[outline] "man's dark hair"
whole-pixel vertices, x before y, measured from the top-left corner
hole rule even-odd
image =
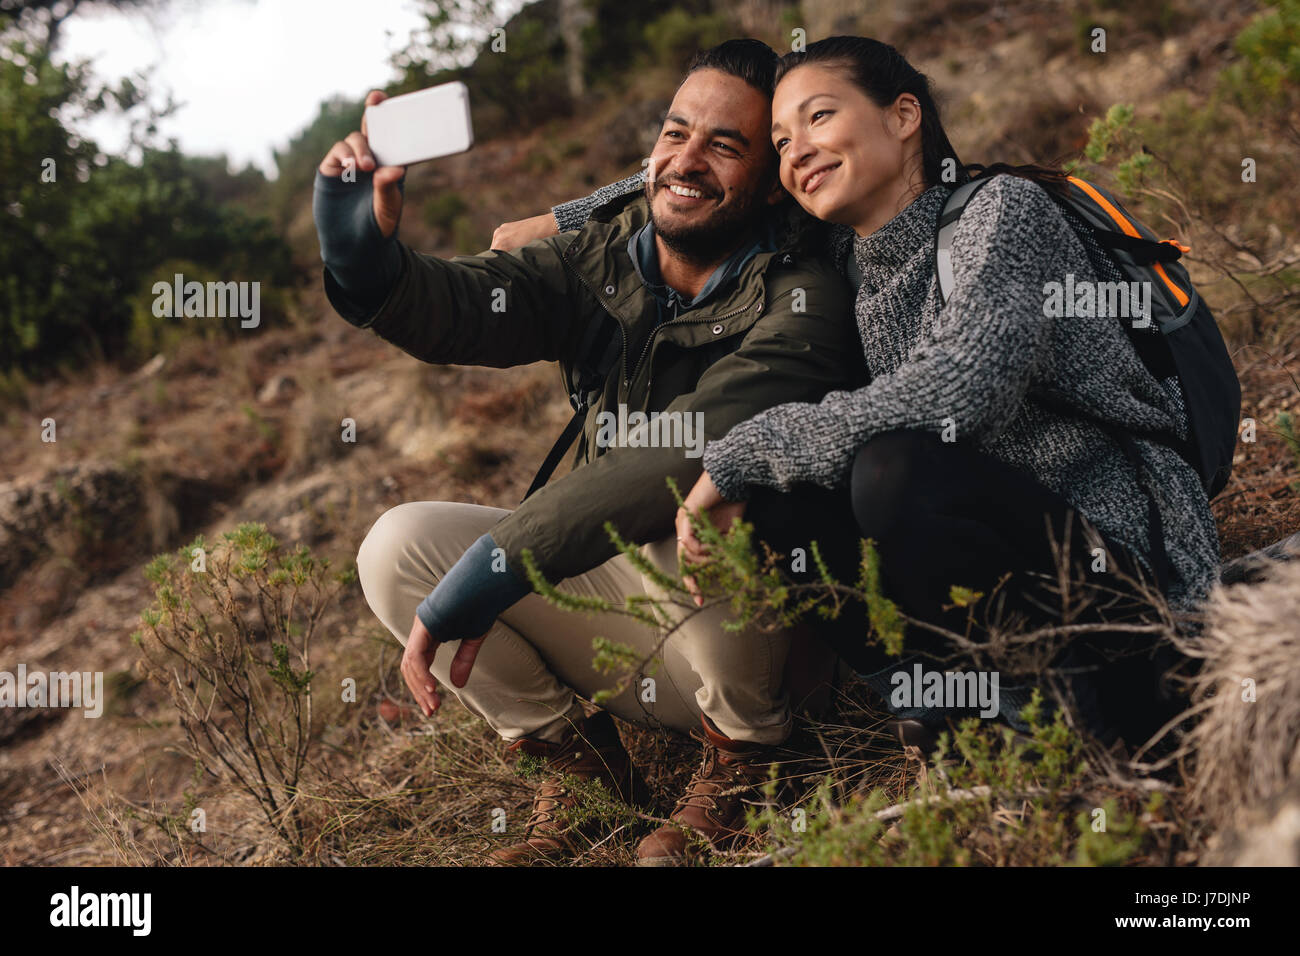
[[[687,76],[701,69],[715,69],[743,80],[770,99],[773,93],[775,74],[780,58],[774,50],[761,41],[749,38],[729,40],[711,48],[698,52],[691,61],[686,72]]]

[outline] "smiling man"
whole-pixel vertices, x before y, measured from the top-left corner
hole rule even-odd
[[[607,713],[580,702],[610,682],[591,667],[593,636],[629,645],[648,658],[645,676],[604,706],[624,719],[696,734],[706,746],[705,760],[678,805],[673,825],[646,837],[637,854],[647,865],[677,862],[685,856],[689,827],[719,846],[744,831],[744,805],[792,729],[792,707],[806,691],[787,680],[787,659],[807,661],[817,645],[810,637],[792,651],[793,632],[726,631],[727,605],[712,606],[685,619],[660,649],[661,634],[621,614],[579,615],[561,611],[530,591],[520,553],[530,548],[544,575],[569,593],[622,602],[628,595],[663,594],[613,545],[603,527],[607,520],[661,569],[676,575],[675,504],[664,478],[687,490],[702,473],[697,442],[603,441],[599,423],[625,406],[632,434],[656,411],[698,423],[710,440],[766,407],[785,401],[816,401],[829,389],[853,387],[862,373],[843,280],[801,244],[806,221],[780,190],[768,134],[775,53],[757,41],[739,39],[698,55],[673,100],[651,159],[647,188],[602,205],[584,226],[518,248],[444,260],[414,252],[394,238],[402,203],[400,168],[377,168],[362,131],[333,146],[318,170],[314,204],[330,301],[343,317],[428,362],[508,367],[547,359],[560,362],[567,389],[600,328],[612,332],[603,378],[575,403],[585,415],[572,471],[527,497],[515,511],[453,502],[411,502],[392,509],[376,520],[357,555],[361,582],[370,608],[405,647],[402,675],[426,715],[441,705],[434,677],[519,751],[548,759],[552,772],[539,787],[520,842],[497,852],[497,861],[512,863],[576,854],[603,834],[561,819],[575,797],[559,785],[562,773],[595,780],[630,802],[641,799],[644,786]],[[818,679],[828,679],[835,659],[822,648]],[[354,161],[359,172],[353,184],[339,176]]]

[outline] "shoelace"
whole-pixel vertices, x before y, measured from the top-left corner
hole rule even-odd
[[[552,774],[543,780],[533,798],[533,809],[525,825],[525,834],[531,836],[536,829],[545,824],[559,824],[554,812],[564,805],[560,798],[568,795],[569,791],[562,783],[563,774],[584,756],[585,751],[575,746],[571,749],[563,748],[547,760]],[[564,828],[559,828],[555,835],[561,834]]]
[[[556,823],[555,810],[561,806],[561,802],[558,798],[567,795],[568,791],[561,783],[564,772],[581,758],[582,753],[575,748],[565,747],[555,753],[548,761],[551,774],[543,780],[534,796],[532,812],[525,825],[525,833],[531,835],[534,829],[543,824]]]
[[[704,810],[719,810],[718,799],[736,798],[740,794],[752,789],[756,786],[745,771],[746,765],[739,761],[732,763],[723,762],[718,748],[702,735],[692,731],[691,735],[702,742],[704,749],[701,764],[689,782],[685,792],[674,807],[674,815],[689,806]]]

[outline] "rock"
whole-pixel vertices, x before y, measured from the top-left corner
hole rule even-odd
[[[1274,866],[1279,867],[1300,867],[1300,781],[1292,781],[1286,790],[1275,798],[1265,810],[1257,813],[1238,827],[1218,836],[1206,862],[1210,865],[1248,867]]]
[[[8,587],[31,562],[59,545],[90,546],[117,541],[137,534],[143,499],[140,480],[129,472],[108,463],[87,462],[55,469],[39,476],[28,476],[0,484],[0,589]],[[69,534],[76,539],[69,543]]]
[[[1221,566],[1220,579],[1225,584],[1260,581],[1275,562],[1286,562],[1300,556],[1300,532],[1295,533],[1273,544],[1228,562]]]
[[[269,379],[258,393],[257,401],[261,403],[273,403],[290,396],[296,388],[296,381],[288,375],[280,374]]]

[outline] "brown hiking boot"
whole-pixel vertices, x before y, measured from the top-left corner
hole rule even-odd
[[[783,760],[782,751],[778,747],[735,741],[721,734],[703,716],[702,731],[693,730],[690,734],[704,745],[703,762],[690,781],[670,817],[674,824],[666,824],[642,840],[637,851],[637,866],[671,866],[686,863],[695,850],[685,828],[689,828],[716,849],[725,849],[747,834],[745,819],[746,806],[765,801],[760,788],[767,781],[769,764]]]
[[[547,760],[548,771],[535,792],[532,812],[525,825],[523,842],[496,850],[489,858],[496,865],[526,865],[576,856],[599,836],[603,821],[593,819],[573,826],[560,817],[560,811],[571,811],[578,803],[577,797],[562,784],[564,774],[582,780],[596,780],[615,798],[634,805],[648,803],[648,788],[622,744],[611,716],[605,710],[572,723],[559,743],[523,737],[509,745],[509,750]]]

